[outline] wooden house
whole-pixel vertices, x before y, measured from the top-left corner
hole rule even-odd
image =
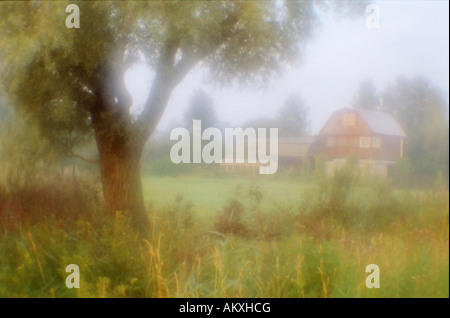
[[[316,138],[315,153],[323,155],[327,160],[327,168],[330,173],[343,164],[347,158],[353,157],[357,159],[361,168],[367,169],[369,173],[385,177],[387,176],[389,166],[395,163],[399,158],[403,157],[405,133],[397,121],[391,115],[382,112],[348,108],[344,108],[334,112],[325,124]]]
[[[312,171],[313,166],[313,159],[310,150],[314,142],[314,137],[306,136],[301,137],[283,137],[278,139],[278,171],[295,171],[304,173]],[[250,174],[254,175],[258,174],[258,170],[261,165],[259,162],[255,163],[248,163],[247,151],[245,151],[245,155],[244,157],[245,163],[228,163],[222,162],[221,165],[224,170],[232,172],[236,174]],[[248,141],[246,138],[244,145],[244,149],[247,149],[248,145]],[[270,148],[269,141],[266,145],[266,149]]]
[[[310,171],[312,168],[313,159],[310,151],[312,146],[314,142],[314,137],[304,136],[303,137],[279,138],[278,145],[279,167],[283,170],[306,172]]]

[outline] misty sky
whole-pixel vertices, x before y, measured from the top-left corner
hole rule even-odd
[[[380,29],[366,28],[366,13],[362,12],[358,19],[337,18],[329,14],[321,16],[322,22],[316,36],[305,48],[302,65],[294,69],[287,69],[282,76],[274,80],[267,90],[244,91],[231,87],[214,87],[205,81],[204,72],[199,68],[190,73],[174,92],[158,128],[163,129],[177,121],[181,121],[190,96],[195,89],[202,88],[213,97],[218,117],[233,127],[242,125],[249,118],[274,116],[283,102],[290,93],[299,91],[310,111],[311,133],[317,133],[331,113],[335,110],[349,105],[361,81],[367,79],[372,79],[380,92],[399,75],[413,76],[423,75],[441,88],[448,102],[449,96],[449,1],[377,1],[380,11]],[[143,104],[151,83],[152,71],[138,64],[126,74],[126,83],[135,101],[134,105],[136,109]]]

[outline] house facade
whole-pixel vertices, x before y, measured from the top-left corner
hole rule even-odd
[[[314,142],[314,137],[304,136],[305,137],[289,138],[279,138],[278,145],[279,166],[281,170],[307,172],[311,171],[313,163],[313,158],[311,152],[311,147]]]
[[[295,171],[304,173],[312,171],[313,166],[313,158],[310,150],[314,142],[315,138],[310,136],[306,136],[302,137],[278,138],[278,171]],[[244,159],[245,163],[228,163],[222,162],[221,165],[224,170],[239,174],[249,174],[256,175],[258,170],[261,165],[259,162],[253,163],[248,163],[248,154],[245,150]],[[248,149],[248,140],[245,138],[244,145],[244,149]],[[266,149],[270,149],[270,144],[266,143]]]
[[[316,138],[316,153],[324,156],[327,161],[327,169],[330,174],[345,163],[346,159],[351,157],[357,159],[361,168],[371,174],[386,177],[388,173],[388,168],[403,156],[405,133],[397,121],[389,114],[377,111],[372,111],[348,108],[344,108],[334,112],[325,124],[319,133]]]

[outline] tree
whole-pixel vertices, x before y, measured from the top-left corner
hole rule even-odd
[[[10,103],[5,99],[0,98],[0,182],[3,183],[12,191],[33,183],[37,181],[36,172],[39,166],[47,166],[54,162],[58,155],[52,152],[48,140],[41,138],[39,129],[34,125],[18,115],[16,111],[7,105]]]
[[[417,77],[410,79],[403,77],[398,77],[394,83],[389,85],[382,94],[383,100],[383,110],[387,111],[397,118],[404,129],[407,135],[405,142],[405,154],[409,159],[416,173],[427,174],[434,174],[441,171],[448,175],[448,164],[449,142],[448,128],[449,124],[448,117],[448,105],[443,96],[439,88],[423,77]]]
[[[353,100],[352,105],[355,108],[370,110],[380,110],[380,97],[372,80],[363,80],[359,85],[358,90]]]
[[[184,115],[185,123],[187,127],[192,127],[193,120],[201,120],[204,128],[212,127],[216,124],[217,120],[217,116],[214,108],[214,104],[212,98],[202,90],[197,90],[191,97],[189,102],[189,106]]]
[[[308,108],[306,108],[303,100],[299,94],[291,94],[280,109],[278,119],[279,135],[282,137],[299,137],[308,133],[309,122],[308,117]]]
[[[49,2],[2,2],[0,13],[0,45],[1,77],[6,91],[16,107],[28,114],[39,124],[42,134],[53,140],[57,138],[61,129],[81,135],[93,134],[98,148],[100,170],[106,207],[112,213],[119,210],[129,212],[141,233],[145,233],[147,222],[140,178],[140,158],[145,143],[155,129],[165,109],[172,92],[190,70],[201,62],[215,80],[230,82],[234,79],[246,84],[267,80],[280,69],[280,65],[297,61],[307,40],[311,37],[317,18],[313,1],[272,1],[250,2],[221,1],[213,2],[189,1],[146,2],[130,1],[116,1],[76,2],[80,9],[80,29],[70,29],[65,27],[67,1]],[[137,117],[129,115],[132,99],[124,84],[124,72],[138,60],[140,52],[156,73],[142,112]],[[348,6],[364,12],[361,8],[348,1]]]

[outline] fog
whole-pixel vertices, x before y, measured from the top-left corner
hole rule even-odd
[[[370,78],[376,86],[377,90],[381,91],[399,75],[410,77],[422,75],[441,89],[448,103],[449,97],[449,21],[448,17],[449,1],[378,1],[380,22],[380,28],[367,28],[366,23],[366,13],[362,12],[360,17],[353,19],[337,17],[330,13],[321,13],[321,25],[315,36],[305,48],[301,65],[291,69],[286,67],[280,77],[272,79],[270,85],[264,90],[251,90],[241,89],[237,86],[224,87],[210,83],[201,65],[188,75],[173,93],[170,102],[158,127],[159,131],[181,121],[189,99],[195,89],[201,88],[213,98],[219,119],[233,126],[241,125],[250,118],[274,116],[288,95],[299,91],[309,109],[312,134],[316,134],[334,110],[350,105],[360,82]],[[126,75],[126,84],[134,99],[134,108],[137,112],[144,102],[151,84],[152,71],[141,64],[132,68]]]
[[[166,312],[220,312],[220,305],[194,305],[188,298],[215,298],[222,302],[222,312],[245,312],[234,299],[244,298],[246,312],[266,311],[271,303],[253,303],[245,299],[280,298],[449,298],[449,1],[375,1],[379,19],[368,19],[374,15],[352,0],[347,3],[326,0],[329,11],[313,16],[321,0],[279,0],[271,1],[79,1],[0,1],[0,298],[107,298],[171,298],[175,306],[160,301]],[[268,74],[283,61],[299,61],[294,68],[287,66],[262,89],[257,82],[224,84],[218,81]],[[356,18],[347,16],[359,9]],[[145,66],[144,55],[153,67]]]

